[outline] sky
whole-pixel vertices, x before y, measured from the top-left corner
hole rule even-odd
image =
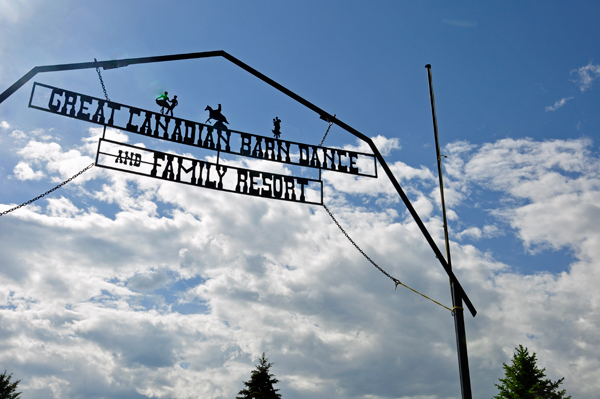
[[[432,65],[453,270],[479,313],[465,317],[473,398],[490,398],[518,344],[530,348],[550,380],[565,378],[562,386],[575,398],[596,398],[600,387],[600,229],[600,112],[599,6],[598,2],[356,1],[182,1],[174,3],[151,1],[0,0],[0,92],[37,66],[223,50],[372,139],[441,250],[445,254],[442,217],[426,64]],[[461,397],[452,313],[388,279],[360,254],[321,206],[241,195],[167,181],[95,166],[50,195],[0,217],[0,367],[19,379],[23,398],[234,398],[263,354],[269,358],[283,398],[442,399]],[[273,118],[281,119],[281,139],[318,146],[329,126],[317,114],[223,58],[207,58],[100,70],[110,101],[158,113],[155,97],[166,91],[179,97],[173,116],[203,124],[219,103],[231,129],[272,138]],[[95,161],[102,129],[99,125],[28,107],[34,81],[97,98],[105,98],[96,69],[40,73],[0,104],[0,211],[6,211],[55,187]],[[323,202],[356,244],[388,274],[446,306],[452,306],[447,275],[380,166],[377,179],[323,170]],[[106,138],[138,147],[216,163],[216,152],[108,128]],[[316,169],[221,153],[218,161],[230,166],[318,180]],[[334,124],[323,143],[330,148],[371,153],[368,145]]]

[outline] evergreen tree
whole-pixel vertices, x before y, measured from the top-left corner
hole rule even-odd
[[[273,364],[268,362],[268,360],[263,352],[262,358],[259,361],[259,365],[256,366],[257,369],[252,371],[250,381],[244,382],[245,388],[240,391],[235,399],[280,399],[281,395],[276,392],[280,389],[275,389],[274,385],[279,382],[276,378],[271,378],[275,376],[269,373],[269,369]]]
[[[520,345],[513,356],[512,364],[510,366],[503,362],[503,367],[505,371],[505,377],[498,380],[503,384],[493,384],[499,389],[500,393],[493,398],[496,399],[571,399],[571,396],[566,396],[566,390],[558,391],[559,385],[563,382],[564,377],[554,382],[549,379],[544,379],[545,375],[545,368],[541,370],[537,368],[536,361],[536,354],[529,355],[528,349]]]
[[[7,375],[6,369],[0,376],[0,399],[17,399],[21,394],[20,392],[16,392],[17,387],[20,381],[20,380],[15,381],[11,383],[10,378],[11,380],[12,374]]]

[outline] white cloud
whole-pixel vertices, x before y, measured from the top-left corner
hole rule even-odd
[[[3,121],[0,122],[0,127],[2,130],[6,130],[10,128],[10,126],[7,122],[3,120]]]
[[[42,142],[34,140],[30,140],[25,147],[18,151],[19,155],[30,164],[37,165],[45,165],[50,175],[53,175],[53,182],[61,182],[74,175],[85,167],[93,162],[92,154],[95,149],[94,145],[88,141],[84,139],[86,142],[82,147],[65,152],[62,151],[62,147],[57,143],[53,142]],[[95,171],[90,171],[76,180],[77,183],[81,183],[90,178],[94,175]],[[83,155],[86,153],[90,155]]]
[[[44,129],[36,129],[26,133],[20,130],[14,130],[10,136],[18,140],[26,139],[26,138],[30,137],[46,141],[55,140],[59,140],[59,138],[50,134]]]
[[[554,105],[552,106],[548,106],[545,108],[546,112],[551,111],[555,111],[559,108],[560,108],[566,104],[566,102],[574,98],[575,97],[566,97],[568,98],[563,98],[560,100],[556,101]]]
[[[14,130],[11,134],[10,136],[17,139],[23,139],[27,137],[27,136],[23,131],[19,130]]]
[[[482,231],[480,228],[476,227],[470,227],[458,233],[457,232],[457,237],[460,241],[461,240],[465,237],[469,237],[475,239],[480,239],[483,235]]]
[[[284,397],[344,398],[385,397],[453,397],[458,391],[453,323],[448,311],[401,287],[395,290],[392,283],[361,256],[320,208],[239,196],[112,172],[96,171],[83,181],[77,197],[52,197],[37,208],[28,207],[3,217],[0,244],[3,257],[1,292],[8,293],[0,310],[4,347],[0,361],[13,367],[30,397],[94,395],[117,397],[222,398],[235,396],[264,350],[273,363]],[[600,387],[598,339],[600,296],[597,291],[600,250],[596,205],[599,201],[598,162],[590,153],[591,141],[581,140],[540,142],[507,139],[477,147],[464,142],[452,144],[446,167],[456,209],[476,190],[495,190],[504,197],[497,214],[512,225],[524,243],[573,248],[578,258],[566,273],[523,276],[473,246],[452,241],[453,266],[480,314],[466,320],[474,396],[489,396],[515,346],[522,343],[535,352],[551,378],[566,377],[565,387],[572,396],[592,398]],[[448,279],[413,221],[397,217],[404,207],[383,206],[381,211],[352,205],[351,195],[365,193],[352,187],[357,181],[348,176],[328,179],[328,205],[356,242],[383,268],[405,283],[448,305]],[[91,138],[75,149],[31,140],[19,153],[25,163],[37,163],[45,174],[67,175],[72,165],[87,163],[93,142]],[[394,163],[394,172],[411,195],[436,241],[443,244],[441,222],[430,193],[436,182],[430,170]],[[458,238],[492,237],[500,232],[493,223],[465,228]],[[390,189],[382,179],[363,179],[372,183],[370,195],[386,197]],[[97,210],[110,206],[115,209],[107,217]],[[427,374],[419,371],[427,363]]]
[[[582,180],[569,180],[565,174],[576,173],[593,174],[598,167],[596,162],[590,163],[589,152],[591,141],[585,139],[573,140],[559,140],[536,142],[530,139],[504,139],[493,143],[485,144],[471,156],[469,160],[459,168],[448,171],[452,178],[456,176],[464,181],[474,180],[492,189],[505,191],[517,198],[536,200],[547,198],[562,192],[567,189],[571,190],[582,184]]]
[[[34,171],[26,162],[20,161],[14,168],[13,172],[19,180],[39,180],[46,175],[41,171]]]
[[[591,87],[594,80],[600,76],[600,65],[589,62],[587,65],[571,71],[571,75],[575,73],[578,75],[578,79],[573,81],[580,87],[581,92],[585,91]]]
[[[400,142],[398,138],[387,138],[381,135],[370,138],[383,156],[389,155],[393,150],[397,150],[401,149]],[[368,153],[373,153],[369,145],[363,141],[357,140],[360,143],[356,146],[348,145],[343,148],[347,150]]]
[[[497,226],[493,225],[484,225],[483,228],[475,227],[469,227],[455,234],[458,240],[462,240],[466,238],[469,238],[474,240],[478,240],[482,238],[491,238],[503,235],[503,233]]]
[[[471,341],[472,353],[487,347],[488,361],[494,364],[493,353],[504,353],[500,358],[509,359],[515,346],[526,341],[531,349],[538,353],[538,359],[546,359],[542,364],[550,370],[554,379],[565,376],[567,392],[578,386],[583,387],[578,396],[593,397],[598,389],[598,353],[585,353],[593,345],[597,345],[597,339],[590,336],[589,331],[600,326],[597,310],[600,306],[600,296],[593,287],[600,281],[598,271],[600,234],[595,227],[600,222],[597,204],[600,199],[599,161],[590,151],[592,143],[588,139],[543,141],[505,139],[478,147],[471,147],[461,153],[461,162],[455,161],[451,176],[472,187],[483,187],[501,192],[499,207],[493,212],[514,228],[525,247],[533,251],[568,249],[578,258],[573,264],[564,266],[569,271],[556,275],[544,272],[530,277],[504,271],[492,279],[496,298],[483,312],[489,317],[489,331],[496,330],[494,337],[505,344],[494,344],[485,336]],[[461,238],[467,236],[478,238],[481,233],[480,227],[472,227],[459,234]],[[575,316],[570,313],[573,308],[579,308]],[[498,234],[492,227],[490,234]]]
[[[504,234],[497,226],[493,225],[484,225],[483,230],[484,236],[487,238],[495,237],[504,235]]]
[[[378,197],[386,193],[386,201],[396,202],[399,200],[396,190],[388,179],[383,170],[379,166],[378,175],[381,177],[377,179],[368,177],[352,177],[333,172],[325,171],[322,178],[328,183],[335,186],[335,190],[350,194],[359,194],[371,197]],[[400,161],[388,165],[396,179],[403,185],[407,182],[411,181],[416,185],[422,184],[427,187],[434,181],[434,177],[430,170],[422,166],[420,169],[414,168]],[[421,191],[414,188],[412,190],[415,195],[422,195]],[[328,192],[327,186],[325,191]]]

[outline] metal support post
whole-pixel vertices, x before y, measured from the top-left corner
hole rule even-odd
[[[462,290],[458,290],[454,282],[450,279],[450,284],[453,307],[452,313],[454,317],[460,378],[462,397],[464,399],[471,399],[472,396],[468,360],[466,334],[464,320],[464,311],[462,307]],[[429,88],[434,130],[438,170],[443,218],[443,225],[445,240],[447,264],[451,270],[452,265],[451,261],[448,230],[443,185],[441,156],[438,134],[437,120],[435,108],[435,104],[432,80],[431,65],[427,64]]]

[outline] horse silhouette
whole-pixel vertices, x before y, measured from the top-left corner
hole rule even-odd
[[[218,122],[221,122],[221,124],[225,123],[229,124],[226,118],[221,112],[221,104],[219,104],[217,109],[212,109],[208,104],[204,111],[209,111],[209,117],[206,121],[205,123],[207,123],[212,119],[213,119]]]

